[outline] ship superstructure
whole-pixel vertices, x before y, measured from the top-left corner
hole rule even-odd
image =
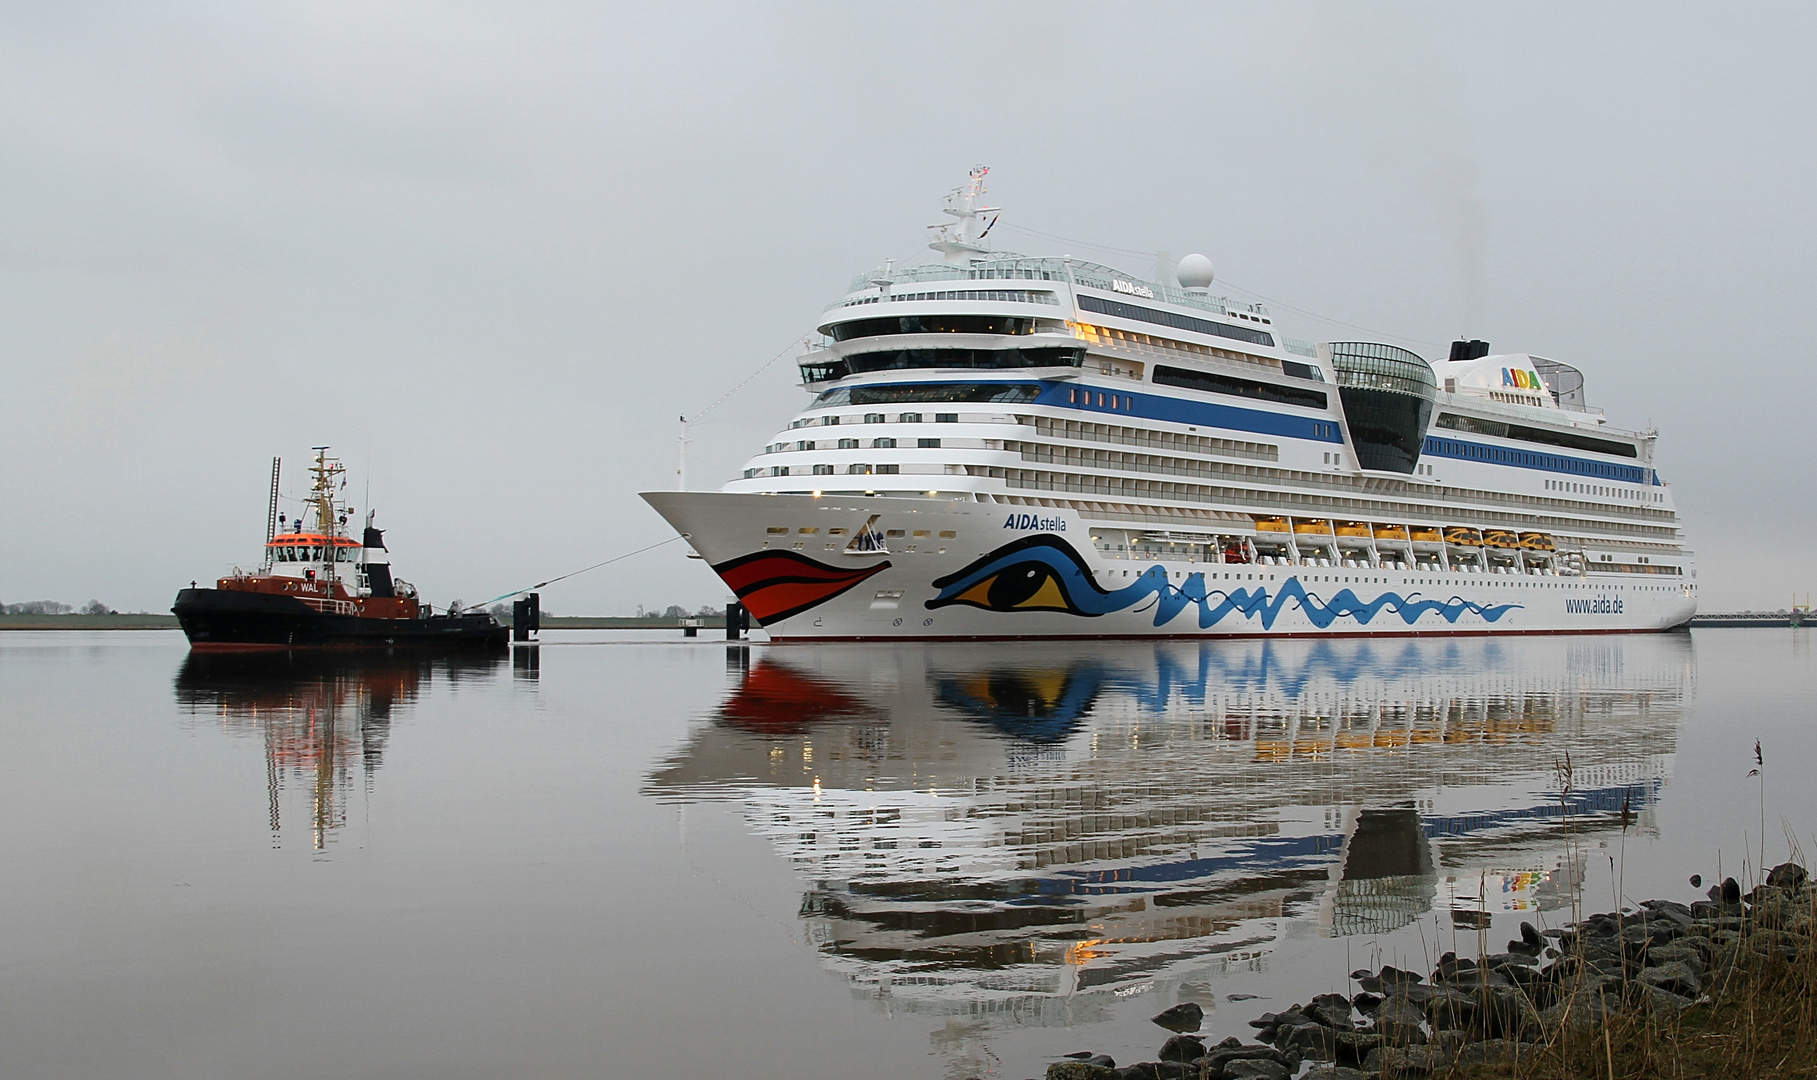
[[[1091,261],[995,252],[988,241],[997,211],[982,205],[986,169],[950,196],[933,244],[942,261],[863,274],[825,314],[798,363],[811,400],[720,493],[646,493],[775,638],[1014,637],[1218,634],[1468,633],[1655,630],[1684,624],[1695,610],[1695,571],[1669,487],[1654,468],[1655,432],[1619,428],[1584,401],[1582,373],[1564,362],[1460,340],[1436,363],[1397,345],[1362,340],[1309,343],[1284,334],[1267,308],[1212,296],[1210,261],[1188,255],[1171,281],[1149,281]]]

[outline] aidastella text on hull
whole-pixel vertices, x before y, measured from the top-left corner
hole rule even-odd
[[[1174,635],[1419,634],[1652,631],[1684,625],[1696,609],[1696,575],[1670,489],[1653,466],[1656,432],[1621,429],[1584,401],[1582,373],[1562,362],[1460,340],[1441,361],[1377,341],[1302,342],[1282,334],[1267,308],[1213,297],[1210,261],[1188,255],[1168,281],[1147,280],[1086,261],[995,252],[988,238],[998,210],[982,205],[984,168],[950,196],[934,244],[942,261],[872,271],[827,310],[799,362],[809,402],[722,491],[644,493],[776,639],[998,638]]]

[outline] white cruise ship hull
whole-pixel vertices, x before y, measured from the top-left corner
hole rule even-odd
[[[1110,557],[1093,546],[1089,525],[1071,510],[1028,508],[962,499],[691,492],[650,492],[642,496],[688,541],[775,640],[1028,639],[1173,637],[1397,636],[1664,631],[1687,623],[1697,606],[1689,585],[1621,573],[1485,573]]]

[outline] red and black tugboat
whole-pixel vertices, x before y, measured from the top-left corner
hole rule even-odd
[[[315,519],[308,526],[300,513],[293,523],[277,510],[279,463],[274,462],[264,561],[256,573],[239,570],[217,580],[215,587],[181,589],[172,608],[194,649],[281,648],[334,646],[506,648],[509,630],[488,613],[451,611],[437,614],[418,598],[415,586],[392,577],[382,531],[374,527],[370,510],[359,542],[345,534],[350,509],[337,499],[344,485],[344,465],[316,447],[308,511]]]

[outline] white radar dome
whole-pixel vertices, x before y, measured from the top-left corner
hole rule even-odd
[[[1177,279],[1182,287],[1188,290],[1205,290],[1211,285],[1214,276],[1212,262],[1206,257],[1197,253],[1184,256],[1179,262],[1176,273]]]

